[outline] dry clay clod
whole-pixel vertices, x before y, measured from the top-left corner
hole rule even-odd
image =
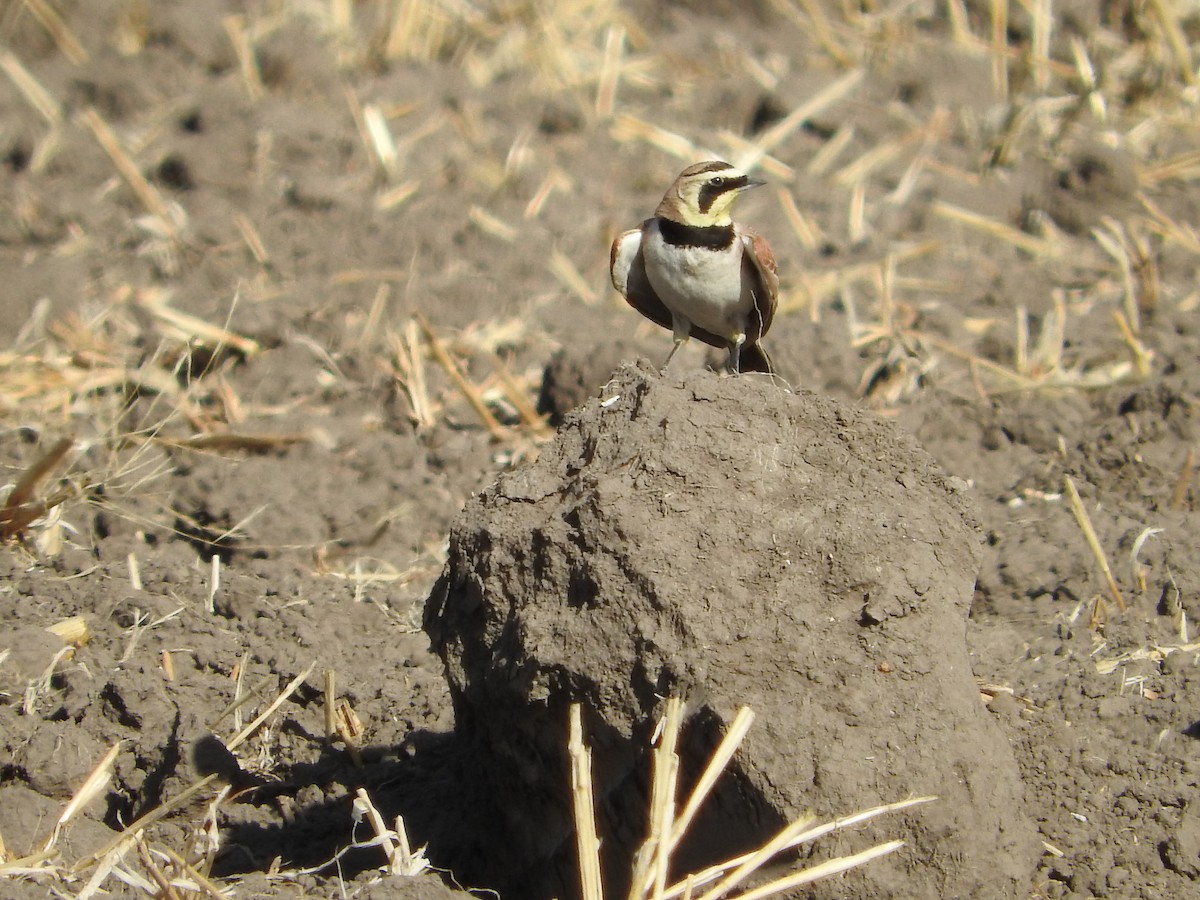
[[[679,381],[625,367],[599,398],[573,413],[536,463],[504,477],[469,503],[452,531],[448,564],[426,607],[426,627],[447,669],[459,735],[470,748],[477,795],[489,797],[502,840],[477,844],[485,855],[457,872],[533,898],[576,893],[565,742],[568,703],[585,703],[596,768],[595,779],[606,872],[623,872],[644,830],[645,784],[638,758],[663,696],[682,694],[692,716],[681,745],[685,787],[740,705],[753,707],[759,720],[675,860],[692,871],[749,848],[805,808],[824,818],[923,793],[942,798],[903,816],[815,847],[815,857],[860,849],[875,840],[898,836],[909,843],[901,852],[813,889],[815,897],[1009,897],[1029,880],[1037,854],[1011,749],[980,703],[963,635],[980,553],[968,501],[912,440],[870,414],[806,393],[790,394],[766,379],[697,373]],[[615,897],[628,886],[608,884]]]

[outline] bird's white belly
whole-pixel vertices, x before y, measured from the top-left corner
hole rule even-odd
[[[741,242],[736,239],[728,249],[716,250],[703,247],[685,247],[666,243],[653,225],[648,231],[643,249],[645,256],[647,277],[658,296],[671,312],[689,320],[692,324],[725,338],[744,330],[746,317],[753,307],[752,295],[743,286],[741,258],[742,250]]]

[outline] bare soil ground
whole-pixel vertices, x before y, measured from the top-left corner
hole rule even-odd
[[[607,285],[608,241],[647,215],[679,169],[704,157],[750,165],[771,184],[742,200],[738,214],[771,238],[782,271],[782,308],[765,342],[786,381],[893,420],[970,489],[985,543],[967,638],[982,699],[1013,748],[1044,855],[1020,897],[1200,897],[1199,645],[1190,637],[1200,570],[1195,529],[1200,239],[1197,235],[1200,16],[1183,0],[1076,2],[936,2],[433,3],[378,0],[285,3],[0,2],[0,531],[0,839],[0,892],[17,898],[104,890],[123,896],[214,893],[218,881],[242,896],[443,896],[441,880],[382,875],[379,848],[339,852],[372,834],[351,808],[360,787],[390,822],[399,813],[435,865],[452,871],[482,837],[450,774],[454,721],[443,671],[419,625],[456,516],[469,496],[534,456],[552,433],[533,405],[557,415],[597,391],[621,361],[665,357],[670,337],[629,310]],[[327,741],[325,671],[351,725]],[[90,639],[73,643],[45,630],[73,616],[85,619]],[[672,366],[702,369],[706,350],[690,346]],[[453,854],[434,839],[454,829]]]

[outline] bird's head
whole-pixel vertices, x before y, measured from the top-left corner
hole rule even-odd
[[[730,210],[737,196],[745,190],[762,185],[762,181],[752,178],[727,162],[707,161],[690,166],[681,173],[666,194],[656,210],[656,215],[686,225],[703,227],[731,225]]]

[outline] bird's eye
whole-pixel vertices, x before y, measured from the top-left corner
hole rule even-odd
[[[710,179],[710,184],[714,187],[721,187],[725,185],[726,181],[724,177],[720,176],[716,176]]]

